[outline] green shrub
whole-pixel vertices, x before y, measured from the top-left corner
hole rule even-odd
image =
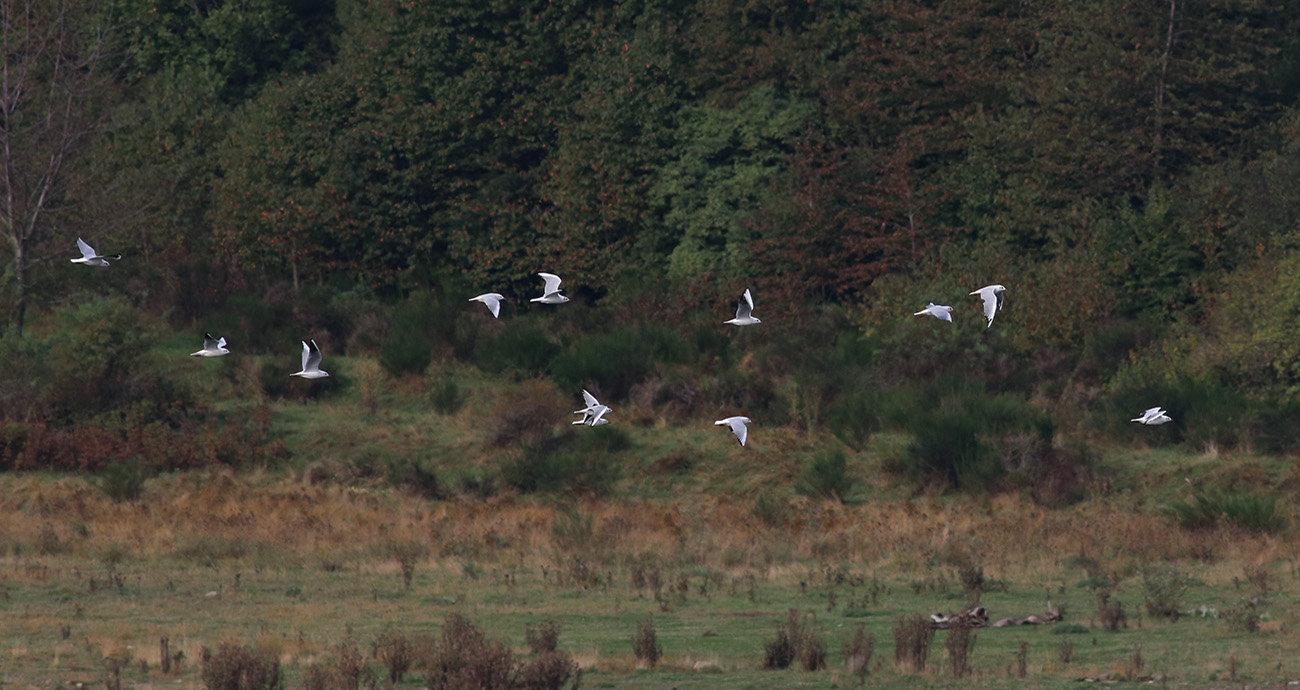
[[[739,410],[752,417],[755,412],[763,412],[765,422],[772,425],[781,424],[788,420],[781,416],[789,411],[775,404],[778,400],[772,378],[757,371],[737,369],[728,369],[720,372],[714,377],[704,380],[701,385],[702,398],[710,407]]]
[[[421,303],[407,302],[393,310],[387,333],[382,342],[379,360],[380,364],[387,373],[393,376],[422,375],[432,360],[432,346],[426,329],[423,323],[424,316],[419,309]]]
[[[608,492],[621,475],[620,466],[615,454],[630,447],[630,437],[623,431],[611,425],[589,428],[583,427],[579,432],[567,431],[563,434],[531,444],[520,457],[504,463],[501,470],[503,482],[524,492],[584,492],[600,495]]]
[[[457,413],[465,403],[465,397],[455,379],[449,376],[443,379],[441,383],[435,385],[429,395],[431,405],[435,412],[444,415],[451,415]]]
[[[424,462],[411,458],[386,458],[387,478],[390,484],[407,489],[424,498],[432,500],[441,499],[446,497],[436,471],[428,468]]]
[[[160,334],[159,324],[150,316],[133,307],[122,297],[94,297],[56,310],[53,317],[53,331],[44,339],[47,349],[43,359],[51,377],[44,392],[56,418],[64,420],[84,419],[107,411],[129,406],[142,391],[136,381],[149,369],[147,359]],[[178,384],[175,392],[183,392]]]
[[[686,361],[688,348],[677,334],[662,327],[644,326],[624,327],[582,339],[554,360],[550,368],[552,376],[560,387],[567,390],[585,387],[596,387],[611,400],[624,399],[632,386],[644,380],[659,365]]]
[[[1143,568],[1141,572],[1145,608],[1150,615],[1170,618],[1176,620],[1182,608],[1182,598],[1188,586],[1188,579],[1185,574],[1172,567],[1157,565],[1150,565]]]
[[[552,362],[561,352],[561,347],[550,339],[546,332],[535,326],[521,326],[517,328],[506,329],[479,345],[476,358],[476,364],[481,370],[491,373],[513,371],[520,375],[531,376],[547,373]]]
[[[847,472],[847,461],[843,449],[837,449],[816,455],[805,471],[797,487],[800,492],[810,496],[835,499],[842,502],[844,498],[852,489],[854,482]]]
[[[751,510],[751,514],[767,527],[776,528],[783,528],[786,524],[788,517],[789,509],[787,501],[766,491],[761,491],[756,495],[754,504]]]
[[[1211,489],[1195,492],[1190,500],[1172,502],[1165,511],[1182,527],[1188,529],[1209,529],[1225,524],[1249,531],[1270,534],[1282,532],[1289,526],[1289,520],[1279,506],[1276,498],[1249,491],[1230,493]]]
[[[873,389],[863,389],[842,395],[828,406],[825,416],[827,427],[838,439],[853,448],[860,449],[865,447],[872,434],[881,428],[878,413],[880,406],[880,395]]]
[[[137,458],[108,464],[100,474],[99,487],[111,499],[116,502],[131,501],[137,499],[140,495],[148,475]]]

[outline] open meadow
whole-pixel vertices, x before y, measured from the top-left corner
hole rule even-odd
[[[1297,482],[1292,462],[1251,455],[1120,449],[1100,461],[1087,497],[1064,508],[1043,508],[1018,491],[962,494],[916,490],[880,467],[896,440],[882,433],[867,452],[849,454],[846,473],[857,480],[843,501],[796,490],[811,441],[793,428],[762,428],[743,449],[720,428],[665,427],[648,412],[629,408],[614,456],[623,467],[600,493],[524,493],[492,484],[493,440],[499,428],[475,420],[495,390],[483,380],[455,414],[425,411],[423,384],[376,381],[379,411],[367,414],[365,385],[326,401],[271,403],[272,427],[296,460],[278,469],[211,468],[127,477],[36,473],[0,474],[0,618],[5,631],[0,670],[6,687],[225,687],[203,673],[237,646],[250,659],[275,660],[287,688],[386,686],[394,659],[408,659],[397,687],[425,688],[447,645],[441,636],[456,613],[514,657],[481,653],[521,674],[536,659],[529,638],[552,621],[559,625],[557,649],[581,669],[581,686],[590,688],[847,687],[1077,687],[1081,681],[1153,681],[1168,687],[1278,687],[1300,677],[1300,538],[1288,530],[1273,535],[1226,526],[1184,530],[1168,509],[1200,484],[1290,488]],[[916,641],[926,658],[898,646],[912,617],[963,611],[978,601],[993,620],[1061,611],[1059,623],[970,630],[973,641],[951,650],[946,629]],[[396,472],[385,457],[419,457],[421,447],[448,454],[423,461],[429,477]],[[649,621],[662,656],[653,665],[632,644]],[[784,669],[764,669],[781,659],[778,629],[793,640]],[[561,669],[548,678],[573,683]]]

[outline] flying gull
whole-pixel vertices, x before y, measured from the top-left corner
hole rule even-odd
[[[735,318],[724,322],[726,324],[733,324],[737,326],[747,326],[761,323],[761,321],[751,315],[754,307],[753,301],[750,290],[747,288],[743,294],[743,301],[738,304]]]
[[[922,310],[914,313],[914,317],[928,314],[936,318],[952,323],[951,313],[954,309],[949,306],[937,305],[931,302]]]
[[[991,326],[997,311],[1003,308],[1004,302],[1003,292],[1007,289],[1001,285],[990,285],[968,294],[973,295],[979,295],[983,301],[983,309],[988,322],[987,326]]]
[[[544,279],[545,283],[543,296],[531,299],[530,302],[536,302],[546,304],[559,304],[571,301],[568,297],[560,294],[560,290],[561,278],[553,274],[543,272],[536,274]]]
[[[212,335],[205,333],[204,340],[204,344],[202,349],[191,354],[192,357],[217,357],[229,354],[229,349],[226,348],[227,342],[225,338],[215,339]]]
[[[80,238],[76,240],[83,257],[71,259],[71,263],[78,263],[91,266],[106,267],[110,266],[108,259],[117,260],[121,259],[121,254],[109,255],[99,255],[93,248]]]
[[[745,446],[747,438],[747,424],[751,422],[750,418],[741,416],[734,416],[713,422],[717,426],[729,426],[731,430],[742,446]]]
[[[308,346],[308,342],[302,342],[303,349],[302,356],[302,370],[291,374],[291,376],[299,376],[308,379],[313,379],[324,378],[329,376],[328,372],[322,371],[320,367],[322,355],[313,338]]]
[[[500,293],[487,293],[473,298],[467,301],[476,301],[484,303],[495,318],[498,318],[500,309],[501,301],[505,298]]]

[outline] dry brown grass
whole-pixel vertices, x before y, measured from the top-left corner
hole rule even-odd
[[[506,495],[487,500],[456,499],[434,503],[393,490],[303,484],[267,474],[206,471],[151,479],[137,504],[116,503],[83,479],[11,475],[0,477],[0,554],[16,550],[25,554],[63,552],[98,560],[175,558],[255,562],[262,556],[313,564],[329,558],[344,563],[392,556],[375,552],[377,544],[422,544],[432,558],[450,555],[489,561],[562,562],[569,546],[555,541],[556,506],[533,499]],[[1207,581],[1228,582],[1241,576],[1243,563],[1269,562],[1286,553],[1300,554],[1300,535],[1262,536],[1223,531],[1191,532],[1172,528],[1166,519],[1099,501],[1084,503],[1069,511],[1047,511],[1006,496],[989,499],[982,509],[972,511],[969,503],[944,506],[926,498],[848,506],[834,502],[791,499],[791,518],[779,541],[752,517],[752,499],[704,494],[676,500],[585,501],[581,507],[604,546],[598,558],[610,564],[672,552],[680,562],[712,566],[733,575],[801,560],[838,562],[846,567],[914,569],[957,552],[978,553],[992,576],[1021,578],[1059,571],[1058,553],[1087,553],[1121,575],[1132,574],[1141,563],[1184,560],[1204,562],[1197,575]]]

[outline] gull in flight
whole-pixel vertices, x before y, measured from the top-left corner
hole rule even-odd
[[[204,344],[202,349],[191,354],[192,357],[217,357],[229,354],[229,349],[226,348],[227,343],[225,338],[215,339],[212,335],[205,333],[204,340]]]
[[[319,368],[322,360],[322,355],[313,338],[308,346],[307,342],[302,342],[303,349],[302,358],[302,370],[289,375],[298,376],[308,379],[313,379],[324,378],[329,376],[328,372],[323,371]]]
[[[913,314],[919,316],[927,314],[948,322],[952,323],[951,313],[954,309],[950,306],[936,305],[930,301],[925,309]]]
[[[583,409],[574,411],[574,414],[583,414],[583,419],[571,423],[577,425],[597,426],[610,423],[608,419],[603,419],[604,415],[611,411],[611,408],[600,403],[594,396],[584,389],[582,392],[584,400],[587,406]]]
[[[467,301],[476,301],[484,303],[495,318],[498,318],[500,309],[501,301],[505,298],[500,293],[487,293],[473,298]]]
[[[742,416],[734,416],[713,422],[717,426],[729,426],[731,430],[742,446],[745,446],[747,438],[747,424],[751,422],[750,418]]]
[[[568,297],[560,294],[560,290],[561,278],[553,274],[543,272],[536,274],[544,279],[545,283],[543,296],[531,299],[530,302],[536,302],[546,304],[559,304],[571,301]]]
[[[80,238],[77,241],[79,249],[82,253],[82,257],[69,260],[74,263],[79,263],[91,266],[105,267],[110,266],[108,259],[117,260],[121,259],[121,254],[109,255],[100,255],[89,245]]]
[[[761,321],[751,315],[754,307],[753,301],[750,290],[747,288],[743,294],[743,301],[738,304],[735,318],[724,322],[726,324],[733,324],[739,326],[747,326],[761,323]]]
[[[1154,407],[1146,410],[1137,418],[1131,419],[1130,421],[1146,425],[1161,425],[1172,421],[1165,410],[1160,407]]]
[[[973,295],[978,295],[982,298],[984,314],[988,320],[988,326],[991,326],[997,311],[1003,308],[1004,302],[1003,292],[1007,289],[1001,285],[990,285],[968,294]]]

